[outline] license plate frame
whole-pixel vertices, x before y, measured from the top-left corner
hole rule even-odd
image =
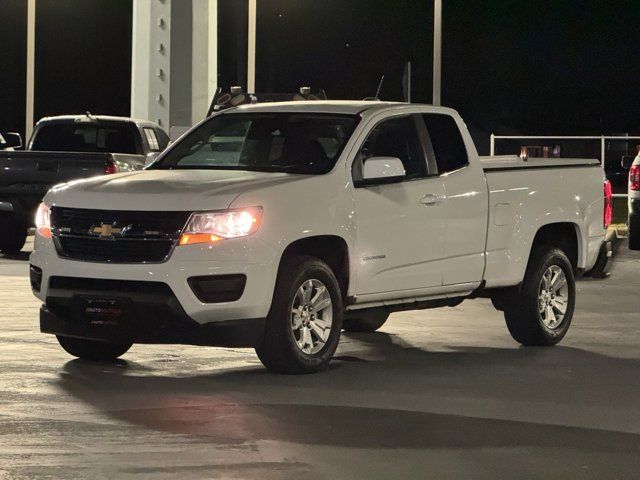
[[[81,313],[84,320],[91,326],[118,327],[122,326],[123,322],[128,317],[128,308],[124,299],[103,297],[83,297],[81,305]]]

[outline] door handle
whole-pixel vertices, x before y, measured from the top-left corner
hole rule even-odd
[[[425,206],[435,206],[441,204],[445,197],[441,196],[432,194],[426,194],[420,199],[420,203]]]

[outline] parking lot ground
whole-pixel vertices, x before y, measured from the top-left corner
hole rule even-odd
[[[72,359],[58,347],[56,339],[38,332],[38,302],[29,291],[27,255],[0,260],[0,478],[243,478],[277,479],[292,478],[399,478],[640,479],[640,255],[621,244],[608,280],[580,280],[574,325],[561,345],[551,348],[522,348],[511,340],[500,313],[486,300],[466,301],[460,307],[396,314],[375,334],[345,334],[331,370],[310,376],[278,376],[263,370],[252,350],[136,345],[117,365],[91,364]]]

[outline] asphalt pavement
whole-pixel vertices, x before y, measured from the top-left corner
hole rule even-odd
[[[563,342],[554,348],[522,348],[510,338],[501,314],[486,300],[467,301],[458,307],[394,314],[377,334],[345,334],[329,371],[309,376],[280,376],[265,371],[252,350],[201,347],[136,345],[115,365],[82,362],[69,357],[51,336],[38,333],[38,301],[29,290],[27,252],[13,258],[0,257],[0,478],[129,479],[153,478],[322,479],[350,478],[517,479],[640,479],[640,252],[631,252],[621,243],[608,280],[580,280],[574,324]]]

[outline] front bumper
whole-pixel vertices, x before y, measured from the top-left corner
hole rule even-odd
[[[278,251],[267,243],[257,238],[236,239],[214,245],[195,245],[176,248],[167,262],[151,264],[120,264],[96,263],[65,259],[58,256],[51,241],[45,240],[37,235],[35,249],[30,258],[32,268],[32,284],[39,284],[39,288],[33,288],[33,293],[47,305],[49,311],[62,319],[69,312],[59,308],[61,299],[70,305],[83,296],[122,298],[125,303],[132,302],[135,316],[139,318],[150,316],[146,311],[157,305],[175,304],[180,311],[172,308],[172,318],[183,317],[197,325],[205,325],[265,318],[270,310],[279,261]],[[241,297],[207,303],[201,292],[194,288],[193,278],[218,276],[246,277]],[[79,280],[66,288],[51,288],[56,278]],[[139,294],[162,284],[164,290],[155,292],[153,298],[139,298]],[[84,287],[84,283],[93,285],[88,292]]]
[[[94,324],[86,320],[79,311],[69,315],[68,311],[62,317],[51,311],[47,305],[42,305],[40,311],[40,329],[43,333],[116,343],[178,344],[209,346],[244,347],[254,347],[260,344],[264,331],[265,319],[250,319],[202,324],[198,324],[183,313],[167,311],[160,317],[150,315],[138,305],[133,307],[131,313],[122,318],[118,325]],[[158,311],[158,305],[154,305],[154,310]]]

